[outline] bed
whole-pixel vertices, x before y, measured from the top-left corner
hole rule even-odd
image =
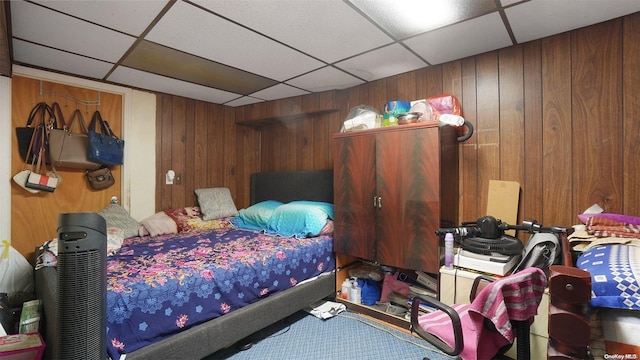
[[[108,256],[107,333],[108,353],[112,358],[141,359],[167,358],[200,359],[234,343],[324,298],[335,295],[335,261],[332,249],[331,227],[324,227],[320,233],[307,236],[274,236],[264,231],[254,231],[245,227],[239,229],[233,221],[240,217],[228,218],[232,225],[215,228],[126,238],[120,247]],[[288,205],[310,202],[333,203],[333,176],[330,170],[317,171],[256,173],[251,176],[251,208],[273,201]],[[47,343],[46,358],[55,354],[56,295],[57,275],[54,266],[41,266],[35,272],[37,297],[43,300],[44,334]],[[201,262],[182,254],[178,249],[190,249],[188,255],[221,261],[211,267],[204,267]],[[136,260],[135,271],[125,271],[127,264],[132,259]],[[173,289],[173,296],[162,292],[161,283]],[[149,292],[146,297],[133,301],[134,294],[140,294],[145,291]],[[196,286],[190,290],[180,287],[191,282]],[[151,313],[160,314],[160,319],[148,320]],[[153,329],[160,331],[151,337],[145,335]],[[146,290],[141,286],[145,283],[152,286]],[[133,343],[139,337],[142,343]],[[135,275],[147,271],[144,276]],[[137,256],[142,253],[151,255]]]
[[[636,334],[640,331],[640,281],[640,218],[617,214],[601,214],[588,216],[583,214],[580,218],[584,223],[576,226],[569,239],[573,253],[575,267],[586,272],[586,276],[591,280],[591,296],[588,300],[589,310],[586,314],[589,318],[591,327],[591,352],[594,358],[613,358],[618,355],[624,358],[638,358],[640,354],[640,342]],[[572,303],[570,298],[557,297],[563,303]],[[569,296],[571,292],[567,291],[561,294]]]

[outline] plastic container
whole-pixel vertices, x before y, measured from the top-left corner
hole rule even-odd
[[[357,304],[361,304],[361,289],[356,278],[352,278],[351,283],[351,290],[349,294],[349,301],[353,302]]]
[[[452,233],[447,233],[445,236],[445,268],[450,269],[454,268],[453,267],[454,254],[453,253],[454,242],[454,238]]]
[[[345,300],[349,300],[349,295],[351,288],[351,283],[349,279],[345,279],[342,284],[341,289],[341,299]]]

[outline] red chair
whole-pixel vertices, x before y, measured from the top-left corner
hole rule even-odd
[[[496,280],[488,277],[479,277],[475,280],[470,304],[456,304],[448,306],[431,297],[421,296],[414,298],[411,311],[411,329],[421,337],[449,355],[458,356],[465,360],[478,359],[489,359],[505,352],[510,348],[517,336],[517,360],[530,359],[530,348],[529,329],[538,308],[547,284],[547,277],[542,269],[531,267]],[[426,303],[438,310],[423,315],[419,314],[420,302]],[[474,294],[483,278],[493,281],[485,286],[474,298]]]

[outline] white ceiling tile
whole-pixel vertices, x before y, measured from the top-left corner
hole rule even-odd
[[[640,0],[564,0],[560,1],[552,0],[533,0],[504,10],[518,44],[522,43],[605,21],[631,13],[640,11]]]
[[[292,49],[189,4],[178,1],[148,34],[147,39],[167,46],[203,57],[269,78],[282,81],[323,66],[323,63]]]
[[[143,89],[147,89],[165,93],[189,98],[204,101],[221,104],[240,97],[241,95],[228,92],[183,81],[148,73],[122,66],[119,66],[108,78],[107,80]]]
[[[516,4],[520,2],[526,1],[530,1],[528,0],[500,0],[502,6],[505,7],[510,6]]]
[[[335,68],[329,66],[306,74],[288,81],[285,83],[313,92],[321,92],[331,90],[337,90],[349,88],[364,83],[363,81]]]
[[[402,46],[398,44],[393,44],[352,58],[338,63],[337,62],[336,66],[367,81],[370,81],[418,69],[428,65]]]
[[[247,25],[265,35],[295,48],[299,49],[303,52],[329,63],[337,61],[392,42],[393,40],[372,23],[368,21],[342,0],[305,1],[295,0],[261,1],[249,0],[231,1],[198,0],[194,2],[222,16]]]
[[[45,6],[89,21],[98,24],[136,36],[138,36],[151,24],[154,19],[167,3],[167,0],[142,1],[120,0],[102,0],[82,1],[38,0],[36,2]]]
[[[499,14],[493,13],[481,17],[423,34],[404,41],[405,44],[431,64],[434,65],[494,50],[512,45],[509,35],[500,18]]]
[[[224,104],[226,105],[234,107],[247,105],[262,102],[264,102],[264,100],[258,99],[251,97],[247,96],[243,96],[243,97],[236,99],[226,103]]]
[[[95,25],[69,16],[47,10],[37,5],[21,1],[11,2],[12,10],[12,31],[14,37],[31,41],[40,44],[46,44],[47,46],[111,62],[117,62],[133,43],[136,39],[130,36]]]
[[[81,56],[18,40],[14,40],[13,44],[14,60],[19,62],[63,72],[88,77],[101,79],[108,73],[113,66],[113,64]]]
[[[285,84],[280,84],[273,86],[251,94],[251,96],[257,98],[267,100],[273,100],[295,96],[298,96],[308,94],[308,92]]]

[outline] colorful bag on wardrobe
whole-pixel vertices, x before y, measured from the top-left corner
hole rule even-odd
[[[103,120],[100,113],[96,110],[93,116],[88,130],[89,146],[89,151],[88,156],[90,161],[105,165],[123,165],[124,145],[124,140],[119,139],[113,132],[107,121]]]

